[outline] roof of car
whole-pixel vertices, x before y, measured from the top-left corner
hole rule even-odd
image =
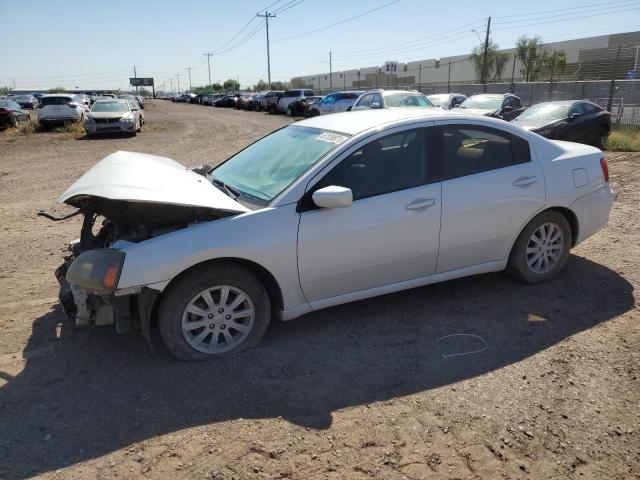
[[[414,119],[434,120],[463,119],[487,121],[493,123],[492,119],[455,110],[451,111],[434,108],[392,108],[388,109],[372,109],[318,116],[298,122],[296,126],[308,127],[344,133],[350,135],[355,135],[370,129],[391,123]],[[501,120],[496,120],[499,124],[509,124]]]

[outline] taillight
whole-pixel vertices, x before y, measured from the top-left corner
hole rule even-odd
[[[601,170],[602,168],[603,175],[605,182],[609,182],[609,174],[608,165],[606,160],[603,156],[600,160]]]
[[[5,108],[0,108],[0,112],[1,114],[8,113],[9,113],[9,110]]]

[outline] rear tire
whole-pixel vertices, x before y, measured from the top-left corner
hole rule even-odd
[[[563,269],[568,259],[571,246],[573,241],[571,228],[565,216],[556,211],[551,210],[543,212],[535,217],[527,224],[518,237],[513,247],[509,257],[507,268],[508,273],[523,282],[530,284],[534,284],[548,281],[556,277]]]
[[[257,345],[262,338],[269,324],[271,307],[267,293],[261,282],[247,269],[232,263],[220,263],[212,266],[203,266],[188,273],[165,291],[159,306],[159,327],[161,335],[168,350],[174,357],[186,361],[195,361],[211,359],[243,351]],[[251,312],[250,316],[232,317],[241,312]],[[227,289],[226,300],[222,298],[224,289]],[[234,307],[233,302],[237,300],[243,302]],[[247,300],[241,300],[244,294]],[[209,294],[208,300],[205,291]]]

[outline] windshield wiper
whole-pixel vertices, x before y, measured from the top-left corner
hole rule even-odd
[[[222,191],[230,197],[235,200],[240,194],[239,190],[234,189],[223,182],[222,181],[212,177],[212,183]]]

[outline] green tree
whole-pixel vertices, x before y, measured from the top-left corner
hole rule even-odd
[[[287,86],[284,82],[278,81],[274,81],[276,82],[272,82],[271,87],[272,90],[287,90]]]
[[[0,95],[8,95],[12,91],[11,87],[6,86],[4,87],[0,87]]]
[[[537,36],[529,38],[526,35],[519,38],[516,43],[516,57],[521,63],[520,73],[524,76],[525,82],[535,81],[539,76],[543,68],[549,65],[551,60],[548,51],[542,47],[542,41],[541,37]],[[566,55],[565,57],[565,65],[566,63]]]
[[[63,87],[56,87],[48,90],[48,93],[65,93],[66,91],[67,90]]]
[[[214,84],[203,86],[205,87],[197,87],[193,89],[193,92],[197,94],[204,94],[217,93],[222,91],[223,90],[223,86],[222,85],[218,83],[214,83]]]
[[[223,87],[225,91],[236,91],[240,90],[240,85],[238,81],[233,79],[228,79],[223,83]]]
[[[268,90],[268,85],[263,79],[259,79],[256,85],[253,86],[253,90],[256,91],[264,91]]]
[[[510,57],[509,53],[499,51],[499,46],[490,39],[488,44],[485,77],[489,81],[499,81],[501,78],[505,67]],[[474,48],[470,56],[471,59],[474,63],[474,69],[478,80],[482,82],[482,71],[484,59],[484,44],[483,44]]]
[[[145,88],[139,88],[138,93],[140,95],[144,97],[148,97],[152,96],[152,92]]]

